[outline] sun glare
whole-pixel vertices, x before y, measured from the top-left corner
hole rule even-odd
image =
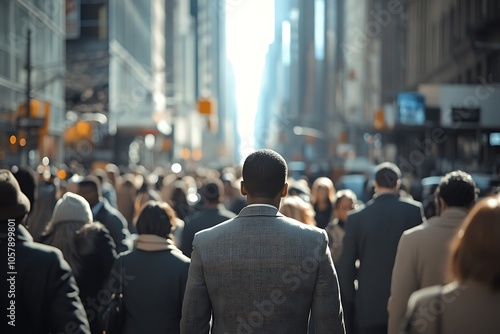
[[[265,57],[269,46],[274,40],[274,0],[226,0],[226,50],[229,62],[233,65],[236,83],[236,99],[238,114],[238,130],[241,140],[240,153],[243,158],[254,150],[254,131],[255,117],[258,105],[258,98],[260,90],[262,73],[265,63]]]

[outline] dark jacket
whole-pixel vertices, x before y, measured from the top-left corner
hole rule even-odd
[[[58,249],[33,242],[32,237],[23,226],[17,226],[16,232],[15,259],[14,269],[16,273],[15,278],[15,329],[7,324],[6,310],[8,306],[4,302],[11,302],[6,298],[11,284],[7,285],[7,280],[11,275],[5,269],[0,272],[0,287],[3,294],[1,298],[2,320],[2,333],[21,333],[25,334],[34,333],[90,333],[89,326],[83,306],[78,295],[79,291],[72,274],[69,266]],[[0,238],[0,249],[3,258],[7,258],[8,247],[6,227],[2,226]]]
[[[343,242],[343,250],[338,263],[339,279],[347,326],[351,327],[354,323],[354,317],[360,327],[387,326],[388,318],[387,305],[390,291],[392,271],[399,241],[401,236],[404,231],[422,223],[424,218],[422,205],[415,201],[401,197],[397,194],[385,193],[387,194],[376,195],[365,206],[350,213],[348,217],[348,222],[345,226],[345,234]],[[355,290],[354,283],[358,279],[358,291]],[[361,262],[358,270],[355,264],[356,260]]]
[[[98,212],[94,216],[94,221],[98,221],[104,225],[113,239],[116,247],[116,251],[118,254],[130,250],[131,237],[127,225],[127,221],[119,211],[111,206],[105,199],[102,206]]]
[[[206,208],[200,211],[198,211],[186,217],[184,229],[182,235],[181,250],[186,256],[190,257],[192,252],[192,244],[195,234],[200,231],[214,226],[220,223],[236,216],[234,213],[226,209],[223,204],[219,204],[216,208]]]
[[[189,259],[178,250],[172,243],[162,250],[148,251],[135,248],[131,253],[122,254],[123,260],[119,259],[114,263],[113,272],[120,272],[120,264],[122,261],[125,275],[123,292],[126,312],[126,319],[123,333],[167,333],[176,334],[180,333],[180,322],[183,298],[189,269]],[[139,235],[138,242],[139,247],[143,235]]]
[[[74,250],[78,260],[72,268],[74,273],[75,279],[80,289],[80,297],[85,308],[90,325],[92,334],[102,334],[103,330],[99,315],[107,304],[107,299],[101,297],[109,292],[111,288],[106,284],[112,267],[116,258],[115,245],[107,230],[101,224],[93,223],[87,225],[74,236],[71,241],[74,243]]]

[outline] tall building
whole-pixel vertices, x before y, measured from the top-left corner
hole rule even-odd
[[[162,151],[163,135],[156,124],[166,118],[166,81],[167,65],[165,61],[165,21],[166,11],[165,2],[160,0],[139,1],[95,0],[66,1],[67,55],[66,97],[69,121],[88,124],[88,135],[78,135],[73,138],[67,136],[67,160],[74,160],[87,165],[97,162],[113,162],[120,165],[143,164],[150,167],[163,158]]]
[[[65,112],[64,89],[65,52],[64,40],[65,36],[65,12],[64,1],[39,1],[1,0],[0,5],[0,148],[0,164],[38,164],[41,157],[47,156],[53,162],[57,162],[63,153],[61,136],[64,129],[64,116]],[[30,100],[30,115],[26,113],[27,100]]]
[[[172,143],[172,159],[181,162],[189,168],[199,164],[216,168],[234,163],[236,156],[235,148],[236,144],[235,108],[231,93],[234,88],[234,81],[231,77],[231,73],[226,72],[227,65],[225,51],[225,10],[226,2],[222,0],[185,0],[176,2],[171,6],[174,16],[172,25],[167,25],[167,64],[172,67],[171,75],[167,74],[167,97],[169,102],[168,109],[173,130]],[[233,85],[228,84],[232,79]]]
[[[227,63],[225,39],[226,0],[192,0],[191,9],[195,21],[196,31],[196,96],[197,100],[208,98],[214,101],[214,109],[210,115],[202,115],[199,151],[201,153],[191,157],[195,160],[199,160],[205,164],[216,166],[230,164],[235,162],[234,151],[234,145],[236,134],[233,126],[235,114],[228,107],[227,92],[224,86],[227,76],[226,71]]]
[[[436,2],[426,0],[413,2],[409,5],[408,56],[407,88],[417,89],[419,84],[426,83],[474,84],[481,83],[481,78],[487,79],[492,82],[500,82],[500,31],[499,21],[500,17],[500,2],[495,0],[479,0],[475,1],[457,0],[448,0]]]
[[[65,158],[66,162],[75,161],[89,166],[94,160],[105,161],[110,161],[114,159],[112,147],[113,140],[108,136],[109,116],[109,65],[110,61],[109,46],[109,4],[107,0],[98,0],[94,1],[84,0],[68,0],[66,4],[66,60],[65,93],[68,126],[85,127],[88,131],[80,131],[80,135],[66,136],[65,145]]]
[[[412,126],[414,137],[410,138],[406,136],[400,142],[401,158],[409,162],[409,167],[439,173],[459,168],[469,171],[496,173],[500,165],[500,133],[500,118],[498,114],[498,105],[500,101],[500,23],[500,2],[493,0],[468,1],[464,0],[449,0],[436,2],[424,0],[409,3],[408,16],[408,46],[407,89],[421,94],[425,101],[425,123]],[[428,168],[417,159],[416,152],[433,160]]]
[[[256,139],[260,146],[273,147],[282,153],[288,161],[301,160],[309,163],[324,166],[330,164],[335,159],[333,143],[340,130],[335,124],[337,108],[341,101],[337,97],[337,75],[340,71],[340,49],[339,44],[342,40],[338,22],[341,18],[337,11],[343,6],[343,2],[334,0],[296,1],[276,0],[275,5],[275,39],[268,52],[263,78],[264,82],[261,94],[256,126]]]
[[[116,161],[120,163],[143,164],[151,168],[165,157],[160,154],[162,137],[170,135],[169,131],[163,130],[157,126],[168,118],[166,107],[166,88],[165,81],[167,68],[165,61],[165,19],[166,13],[165,2],[160,0],[143,1],[123,0],[109,0],[109,52],[110,56],[109,79],[109,134],[115,136],[115,143]]]
[[[356,156],[366,157],[374,163],[383,160],[394,160],[393,139],[391,133],[393,107],[399,92],[404,91],[406,66],[406,47],[407,13],[406,3],[387,0],[372,0],[368,1],[346,1],[344,9],[344,40],[341,44],[344,58],[343,87],[343,103],[340,111],[346,123],[346,130],[343,137],[355,152]]]

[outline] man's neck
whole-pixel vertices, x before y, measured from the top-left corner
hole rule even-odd
[[[381,188],[376,188],[376,193],[377,195],[388,194],[397,194],[398,190],[399,189],[393,188],[385,188],[379,187]]]
[[[279,208],[281,200],[280,196],[276,199],[272,199],[261,197],[255,197],[247,196],[247,205],[257,205],[262,204],[271,205],[277,208]]]

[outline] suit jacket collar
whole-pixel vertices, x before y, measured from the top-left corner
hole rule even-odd
[[[435,224],[440,226],[455,227],[453,228],[459,227],[467,215],[467,210],[462,208],[456,207],[451,207],[444,210],[436,219]]]
[[[284,216],[277,210],[279,209],[270,205],[251,205],[243,208],[238,215],[238,217],[262,216]]]
[[[384,193],[375,193],[373,196],[373,200],[382,199],[392,199],[399,198],[399,194],[398,193],[386,192]]]
[[[104,206],[105,203],[103,201],[99,201],[98,203],[91,208],[92,212],[94,217],[96,217]]]

